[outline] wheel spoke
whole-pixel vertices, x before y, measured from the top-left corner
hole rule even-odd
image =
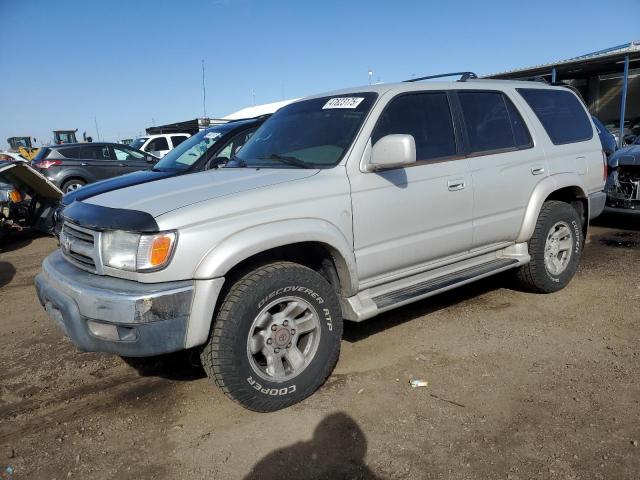
[[[264,338],[262,334],[259,333],[252,336],[249,342],[249,349],[251,353],[251,354],[255,355],[256,354],[262,350],[264,346]]]
[[[560,251],[566,251],[571,249],[572,247],[572,242],[571,238],[565,238],[567,239],[560,240],[558,243],[558,247]]]
[[[305,358],[301,351],[295,346],[293,346],[286,350],[285,356],[294,371],[301,369],[304,365],[305,361]]]
[[[286,318],[294,319],[302,313],[308,308],[301,303],[294,301],[290,301],[287,305],[283,311],[283,316]]]
[[[266,356],[267,360],[267,366],[266,373],[276,378],[284,377],[286,375],[283,362],[282,357],[272,354]]]
[[[268,324],[272,322],[272,316],[268,311],[264,311],[261,315],[257,320],[255,324],[255,326],[262,329],[267,328]]]
[[[303,334],[311,331],[316,328],[316,324],[314,320],[314,315],[312,312],[308,312],[308,313],[299,319],[295,321],[296,330],[298,334]]]

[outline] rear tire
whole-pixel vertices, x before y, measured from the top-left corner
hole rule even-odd
[[[68,193],[84,186],[87,182],[81,179],[71,179],[64,182],[61,188],[64,194]]]
[[[321,386],[332,371],[338,359],[342,332],[342,319],[338,298],[332,286],[318,273],[301,265],[289,262],[276,262],[259,267],[248,273],[232,284],[222,302],[214,321],[211,336],[201,352],[201,362],[207,374],[231,398],[250,410],[265,412],[281,409],[301,401]]]
[[[517,281],[525,288],[532,291],[542,293],[549,293],[557,291],[565,287],[573,277],[577,270],[582,251],[583,241],[582,221],[577,211],[568,203],[557,201],[547,201],[542,206],[534,232],[529,242],[529,253],[532,261],[516,270]]]

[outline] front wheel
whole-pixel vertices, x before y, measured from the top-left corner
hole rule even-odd
[[[322,385],[333,369],[338,359],[342,332],[341,312],[337,296],[333,288],[321,275],[306,267],[291,262],[276,262],[257,268],[236,281],[230,288],[223,301],[215,319],[210,339],[201,352],[201,360],[206,372],[227,395],[247,408],[256,411],[272,411],[287,407],[306,398]]]
[[[573,277],[577,270],[582,251],[583,241],[582,221],[577,211],[568,203],[557,201],[547,201],[543,205],[537,221],[535,229],[529,244],[530,263],[518,268],[517,277],[520,283],[527,289],[542,293],[549,293],[557,291],[565,287]]]

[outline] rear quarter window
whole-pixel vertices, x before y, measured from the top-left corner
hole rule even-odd
[[[518,92],[532,109],[552,141],[556,145],[580,142],[590,140],[593,136],[593,129],[586,112],[579,99],[571,92],[567,90],[537,89],[531,89],[517,88]]]

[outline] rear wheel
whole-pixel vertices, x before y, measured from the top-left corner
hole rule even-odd
[[[73,179],[66,181],[62,186],[62,191],[65,193],[70,193],[68,192],[74,191],[86,185],[86,181],[85,181],[81,179]]]
[[[342,332],[342,318],[337,296],[333,288],[321,275],[306,267],[291,262],[278,262],[262,266],[245,275],[232,285],[223,301],[215,319],[210,339],[201,352],[201,361],[206,372],[227,395],[247,408],[258,411],[274,411],[301,401],[319,388],[332,371],[338,359]]]
[[[565,287],[573,277],[577,270],[582,251],[583,239],[582,222],[578,213],[570,204],[558,201],[547,201],[543,205],[533,234],[529,244],[530,263],[519,268],[517,275],[519,282],[526,288],[533,291],[544,293],[555,292]]]

